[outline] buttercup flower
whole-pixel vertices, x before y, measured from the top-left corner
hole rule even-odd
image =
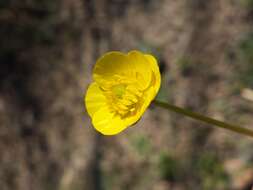
[[[116,51],[112,51],[105,54],[100,58],[97,61],[93,70],[93,81],[89,86],[85,98],[85,103],[87,111],[92,120],[92,123],[96,130],[105,135],[115,135],[138,121],[156,95],[160,87],[161,77],[156,59],[151,55],[142,53],[138,51],[130,51],[127,55]]]

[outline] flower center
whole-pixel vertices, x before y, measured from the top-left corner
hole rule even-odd
[[[124,94],[125,94],[126,89],[126,85],[122,84],[117,84],[119,85],[116,85],[112,87],[112,91],[116,98],[121,99],[122,99]]]
[[[114,84],[109,88],[104,91],[104,93],[107,98],[107,102],[111,111],[116,115],[118,115],[123,118],[135,114],[138,109],[140,104],[140,100],[143,95],[143,91],[139,90],[135,83],[129,83],[125,82],[125,83]]]

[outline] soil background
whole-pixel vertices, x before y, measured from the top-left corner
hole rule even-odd
[[[97,58],[107,51],[116,50],[127,52],[134,49],[154,54],[158,60],[162,76],[162,86],[157,98],[207,115],[215,118],[247,127],[253,128],[253,34],[252,30],[253,12],[253,0],[74,0],[0,0],[0,190],[191,190],[250,190],[253,183],[253,140],[247,137],[200,123],[151,105],[139,122],[118,135],[110,137],[102,136],[94,130],[84,107],[83,98],[88,85],[91,81],[91,72]]]

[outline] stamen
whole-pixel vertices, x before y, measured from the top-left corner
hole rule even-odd
[[[103,88],[104,93],[107,98],[107,102],[110,108],[110,110],[115,114],[113,115],[118,115],[121,117],[126,117],[135,113],[139,106],[139,103],[138,103],[143,95],[143,91],[141,90],[140,90],[137,79],[135,78],[130,79],[123,76],[118,75],[114,75],[116,76],[113,76],[114,81],[113,79],[109,84],[108,82],[106,88]]]

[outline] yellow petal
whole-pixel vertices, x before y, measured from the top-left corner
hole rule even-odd
[[[142,89],[146,89],[149,86],[152,79],[152,68],[151,66],[145,57],[141,52],[135,50],[129,52],[128,55],[132,70],[133,70],[136,72],[136,76],[138,81],[141,85]]]
[[[105,106],[103,107],[93,115],[92,119],[92,123],[95,129],[101,133],[105,135],[114,135],[119,133],[123,131],[123,130],[137,122],[141,117],[150,103],[150,98],[148,99],[146,99],[141,109],[136,113],[132,116],[125,118],[121,118],[120,116],[116,116],[112,113],[108,107],[109,106]]]
[[[100,59],[99,57],[98,61],[97,61],[93,70],[93,79],[98,83],[101,85],[103,85],[106,83],[110,82],[111,80],[115,80],[115,76],[126,75],[130,72],[131,72],[131,65],[129,64],[128,57],[124,54],[120,52],[114,51],[104,54]]]
[[[127,118],[125,118],[125,121],[128,126],[132,125],[138,121],[142,116],[150,104],[153,99],[154,95],[154,90],[153,88],[149,88],[144,94],[142,98],[139,103],[139,107],[140,106],[137,110],[137,112],[133,115]]]
[[[85,103],[88,114],[92,117],[96,111],[97,112],[100,109],[106,106],[106,98],[103,93],[101,89],[100,90],[99,86],[94,82],[90,84],[86,93],[85,99]]]
[[[136,116],[134,117],[139,118],[136,121],[142,116],[150,104],[154,97],[154,92],[153,88],[149,88],[144,94],[142,100],[141,98],[142,103],[141,101],[141,106],[136,114]]]
[[[127,55],[120,52],[114,51],[107,53],[99,59],[98,60],[95,65],[93,72],[93,77],[96,82],[102,87],[107,86],[108,83],[110,83],[114,82],[123,76],[125,81],[130,81],[133,79],[133,75],[137,80],[141,85],[140,86],[144,89],[148,87],[149,86],[152,79],[152,67],[142,53],[138,51],[132,51],[127,54]]]
[[[160,88],[161,82],[161,77],[159,67],[157,61],[153,56],[149,54],[145,54],[145,58],[148,60],[151,65],[151,66],[153,73],[153,77],[152,81],[153,79],[152,83],[154,84],[152,84],[154,89],[154,98],[158,92]]]
[[[114,135],[119,133],[124,130],[128,126],[126,122],[118,116],[116,116],[111,112],[107,106],[105,106],[95,113],[92,119],[93,126],[94,126],[96,130],[105,135]]]

